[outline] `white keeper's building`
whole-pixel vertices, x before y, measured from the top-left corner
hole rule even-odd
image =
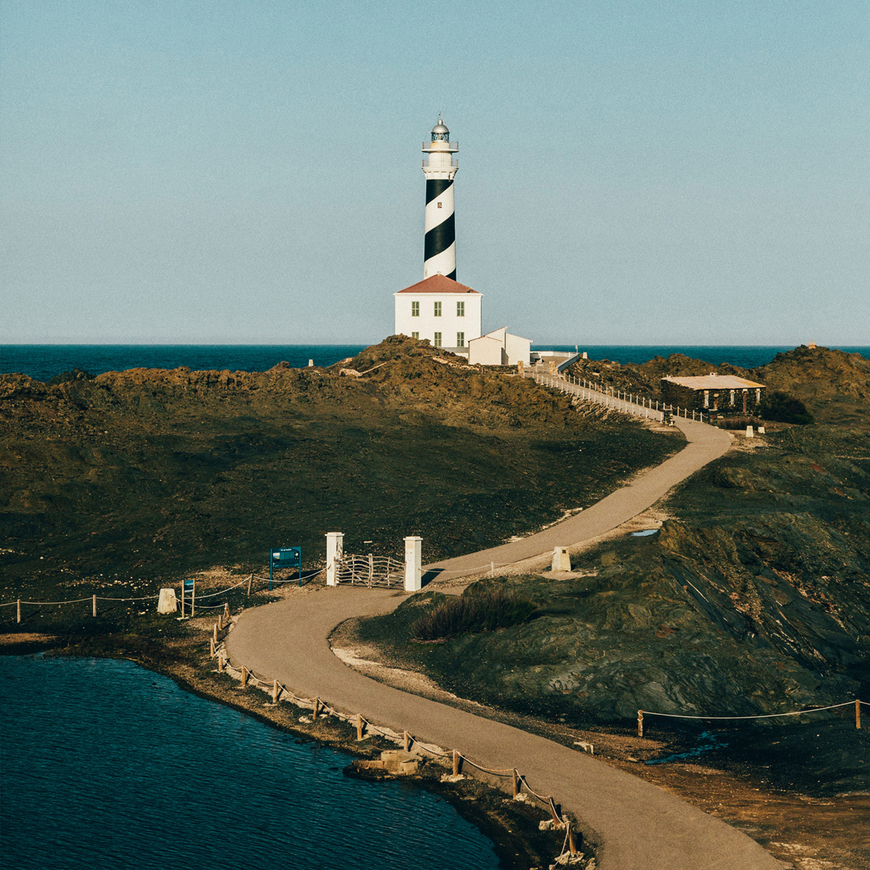
[[[394,294],[395,302],[395,334],[402,334],[422,340],[427,340],[435,347],[468,352],[469,342],[481,336],[482,311],[482,294],[444,275],[436,274],[404,289]]]

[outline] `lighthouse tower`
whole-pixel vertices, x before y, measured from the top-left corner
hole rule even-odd
[[[439,115],[438,122],[431,132],[431,141],[423,144],[422,151],[429,156],[422,162],[426,182],[424,279],[437,275],[443,275],[456,281],[456,268],[453,182],[458,169],[458,163],[454,155],[458,150],[458,143],[449,143],[449,131]]]

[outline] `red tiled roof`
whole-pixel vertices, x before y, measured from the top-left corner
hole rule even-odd
[[[444,294],[449,293],[482,295],[468,286],[459,283],[448,277],[443,275],[434,275],[404,289],[397,292],[400,293],[435,293]]]

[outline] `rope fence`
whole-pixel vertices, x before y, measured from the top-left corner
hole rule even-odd
[[[187,613],[192,617],[197,609],[212,611],[223,609],[226,602],[209,604],[203,603],[203,599],[214,599],[247,585],[247,596],[252,595],[254,580],[265,584],[270,583],[270,578],[252,574],[230,587],[206,593],[197,593],[195,579],[187,595],[184,582],[180,588],[180,595],[176,596],[176,607],[183,616]],[[82,598],[53,601],[34,601],[19,598],[13,601],[0,602],[0,607],[16,607],[16,623],[22,623],[22,606],[44,607],[69,606],[92,602],[92,617],[97,617],[98,613],[97,602],[104,602],[114,604],[160,600],[160,593],[135,597],[118,597],[94,595]],[[308,580],[320,573],[323,569],[312,569],[303,578]],[[287,583],[298,583],[298,577],[291,580],[273,579],[274,584]]]
[[[312,709],[315,722],[320,715],[329,715],[355,726],[358,741],[365,739],[366,734],[378,734],[410,751],[413,745],[415,752],[424,753],[434,758],[450,762],[453,776],[460,776],[463,766],[467,765],[485,774],[500,778],[512,780],[512,798],[522,800],[526,793],[537,799],[551,815],[554,828],[567,830],[560,857],[566,853],[576,857],[578,851],[575,840],[575,832],[568,816],[561,812],[552,795],[542,795],[531,788],[526,777],[515,768],[493,769],[479,764],[457,749],[446,751],[418,740],[407,731],[399,732],[376,725],[359,713],[349,714],[338,710],[319,698],[308,698],[297,695],[276,680],[259,676],[245,666],[237,667],[232,664],[227,655],[225,645],[217,642],[217,634],[233,620],[222,618],[214,625],[214,634],[210,641],[209,656],[217,659],[217,673],[225,673],[240,681],[243,688],[254,687],[270,695],[273,706],[282,701],[288,701],[303,709]]]
[[[654,711],[638,710],[637,731],[639,737],[644,737],[644,716],[655,716],[688,720],[715,721],[731,721],[768,719],[795,716],[854,706],[856,729],[861,730],[861,705],[870,706],[867,702],[856,699],[854,700],[831,705],[781,713],[733,716],[712,716],[664,713]]]
[[[473,574],[483,572],[488,570],[490,578],[494,577],[495,569],[516,564],[513,562],[491,562],[479,566],[468,568],[442,570],[436,566],[431,567],[423,571],[424,575],[431,571],[437,571],[439,579],[448,574]]]

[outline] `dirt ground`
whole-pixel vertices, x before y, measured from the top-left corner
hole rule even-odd
[[[374,372],[365,382],[322,370],[244,374],[132,371],[44,386],[13,375],[1,379],[0,483],[14,498],[0,516],[5,539],[0,557],[0,654],[52,649],[76,655],[122,656],[169,675],[196,692],[243,709],[298,734],[361,752],[348,725],[324,720],[306,724],[301,714],[218,676],[204,651],[214,618],[179,623],[113,599],[144,597],[214,564],[233,567],[198,574],[198,591],[222,588],[261,566],[270,541],[303,544],[307,568],[317,565],[326,529],[340,528],[369,552],[416,532],[441,547],[426,559],[502,542],[593,502],[635,470],[660,460],[678,446],[656,434],[578,407],[521,379],[446,364],[422,347],[391,341],[363,353],[353,366]],[[870,472],[866,447],[870,362],[851,354],[802,348],[779,357],[757,376],[802,398],[821,423],[777,430],[696,475],[663,505],[673,519],[654,537],[629,546],[650,556],[630,564],[625,543],[608,544],[583,576],[613,581],[623,628],[647,617],[626,595],[629,566],[640,584],[682,578],[717,607],[698,643],[723,691],[713,695],[729,711],[758,672],[776,691],[762,701],[809,706],[827,693],[838,700],[863,695],[867,680],[870,555],[867,520]],[[563,705],[507,712],[505,694],[496,691],[487,714],[567,743],[590,742],[598,758],[653,782],[745,831],[793,870],[859,870],[870,867],[870,764],[855,768],[870,755],[870,708],[862,732],[844,715],[828,714],[782,726],[706,730],[648,721],[644,739],[632,732],[629,710],[589,724]],[[500,794],[481,799],[461,785],[447,793],[469,815],[490,807],[476,822],[499,843],[505,867],[548,866],[555,846],[536,846],[536,825],[511,816]],[[348,663],[385,681],[412,681],[414,690],[451,704],[470,704],[386,660],[346,632],[333,638]],[[742,651],[768,661],[772,648],[780,658],[770,669],[749,672],[749,660],[715,654],[729,631]],[[652,623],[643,643],[660,652],[675,634],[672,612]],[[701,676],[697,659],[682,667],[661,669],[685,691]],[[227,596],[232,612],[270,600],[262,588],[249,599],[242,588]],[[652,361],[646,381],[683,371],[685,360]],[[623,367],[595,365],[617,386],[629,387]],[[624,654],[631,634],[621,629],[608,648]],[[72,598],[82,602],[66,609],[31,604]],[[614,678],[601,679],[602,695],[614,697]],[[90,594],[100,594],[99,617],[91,617]],[[664,601],[692,602],[675,587]],[[15,601],[23,598],[21,625],[15,623]]]

